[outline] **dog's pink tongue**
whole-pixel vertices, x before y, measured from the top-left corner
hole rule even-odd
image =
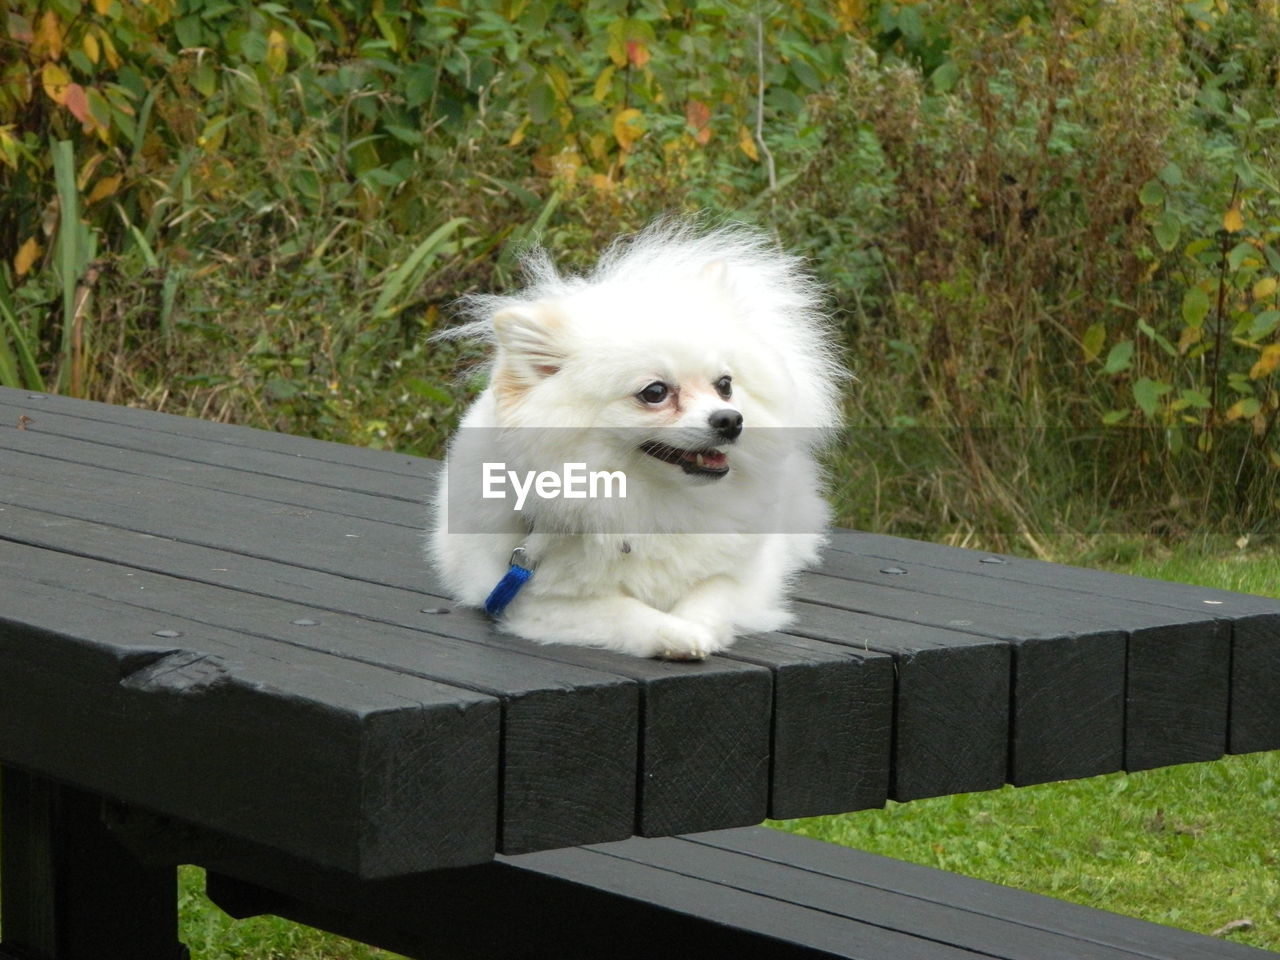
[[[704,452],[686,451],[681,454],[683,461],[695,463],[706,468],[718,469],[724,467],[727,462],[727,455],[722,452]]]

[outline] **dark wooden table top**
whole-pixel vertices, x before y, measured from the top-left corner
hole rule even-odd
[[[425,509],[436,464],[423,458],[0,388],[0,761],[283,854],[370,879],[488,861],[492,855],[698,831],[877,806],[884,802],[1151,767],[1280,746],[1280,602],[867,534],[836,532],[822,568],[801,579],[794,627],[741,641],[727,654],[699,664],[646,661],[583,648],[534,645],[497,633],[482,614],[453,608],[421,556]]]

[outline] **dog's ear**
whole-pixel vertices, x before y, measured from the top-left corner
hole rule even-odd
[[[499,350],[499,365],[506,365],[510,373],[528,381],[534,381],[554,375],[559,369],[566,355],[561,345],[562,318],[547,303],[530,303],[506,308],[495,314],[492,321]]]

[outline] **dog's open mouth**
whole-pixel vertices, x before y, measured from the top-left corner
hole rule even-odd
[[[722,451],[713,449],[695,450],[682,449],[656,441],[648,441],[640,446],[641,451],[661,461],[678,466],[686,473],[701,476],[716,478],[726,475],[729,471],[728,455]]]

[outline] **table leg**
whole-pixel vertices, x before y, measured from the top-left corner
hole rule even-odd
[[[102,799],[6,766],[0,769],[0,923],[0,957],[27,960],[185,960],[189,955],[177,936],[177,884],[175,868],[140,864],[109,832],[102,818]]]

